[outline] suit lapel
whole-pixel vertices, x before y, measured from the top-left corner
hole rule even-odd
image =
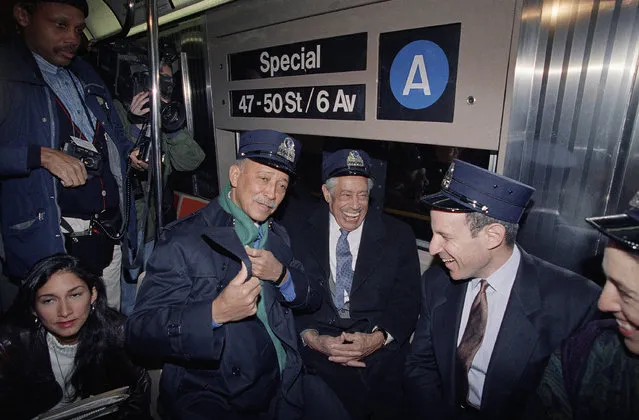
[[[329,254],[329,214],[327,205],[323,205],[320,209],[312,214],[308,220],[307,246],[310,250],[310,254],[315,264],[320,270],[320,279],[323,283],[323,288],[331,303],[332,301],[329,283],[330,279]],[[307,270],[311,268],[304,262]]]
[[[316,211],[309,219],[309,224],[310,228],[308,234],[311,253],[316,261],[318,266],[323,270],[323,277],[327,278],[330,276],[329,261],[329,252],[328,248],[329,244],[329,224],[328,207],[324,206],[320,211]]]
[[[353,296],[357,291],[371,276],[374,273],[377,265],[384,259],[380,257],[384,249],[383,242],[385,231],[381,216],[378,212],[373,211],[369,211],[366,217],[360,242],[350,295]]]
[[[536,277],[536,269],[529,255],[520,248],[521,254],[521,260],[502,322],[488,368],[484,385],[482,401],[482,411],[491,412],[493,400],[497,405],[516,389],[521,377],[525,370],[539,338],[538,332],[531,321],[532,315],[540,309],[540,294]]]
[[[444,395],[449,395],[453,397],[453,402],[456,401],[456,382],[455,367],[457,340],[458,337],[465,296],[468,283],[460,285],[452,283],[455,281],[451,280],[451,283],[446,293],[435,303],[432,318],[432,331],[437,332],[431,336],[436,337],[433,341],[433,346],[442,379],[442,386],[448,389],[444,389]],[[446,379],[450,377],[450,382]]]

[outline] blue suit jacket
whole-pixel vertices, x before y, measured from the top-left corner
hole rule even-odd
[[[535,390],[551,354],[566,337],[592,318],[601,289],[588,279],[534,257],[521,249],[521,261],[487,371],[483,392],[481,409],[482,419],[514,419],[531,392]],[[421,311],[412,346],[406,361],[404,386],[413,417],[434,419],[459,418],[458,403],[461,399],[455,379],[455,364],[456,346],[464,300],[468,282],[454,282],[442,266],[435,265],[422,276]]]

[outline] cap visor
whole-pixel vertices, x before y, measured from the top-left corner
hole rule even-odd
[[[289,175],[294,176],[296,171],[291,170],[288,164],[278,161],[272,158],[254,157],[246,157],[249,159],[264,165],[268,166],[286,173]]]
[[[426,196],[421,199],[421,202],[432,207],[434,209],[446,211],[451,212],[472,212],[473,210],[463,205],[462,204],[441,192]]]
[[[326,177],[327,179],[335,177],[350,176],[356,176],[371,177],[371,173],[363,169],[340,169],[335,171],[331,173]]]
[[[617,215],[586,218],[586,221],[605,235],[629,247],[633,250],[639,250],[639,221],[625,214],[619,214]]]

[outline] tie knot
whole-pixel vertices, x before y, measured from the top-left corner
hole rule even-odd
[[[347,237],[350,232],[351,231],[346,230],[342,228],[339,229],[341,234],[340,236],[343,237]]]
[[[480,293],[481,293],[485,292],[489,284],[488,284],[487,280],[483,279],[481,279],[480,282]]]

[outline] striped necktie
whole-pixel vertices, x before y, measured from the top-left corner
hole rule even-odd
[[[353,276],[352,261],[352,256],[347,238],[347,237],[350,232],[344,229],[340,228],[341,235],[338,240],[336,250],[336,285],[334,298],[334,302],[337,309],[343,309],[345,304],[344,300],[344,292],[349,293],[351,288]]]
[[[483,340],[487,323],[488,309],[487,296],[486,291],[488,284],[487,280],[482,279],[480,283],[481,285],[479,292],[472,303],[466,328],[457,349],[457,359],[461,366],[458,379],[460,382],[462,393],[461,397],[467,401],[468,389],[468,374],[473,360]]]

